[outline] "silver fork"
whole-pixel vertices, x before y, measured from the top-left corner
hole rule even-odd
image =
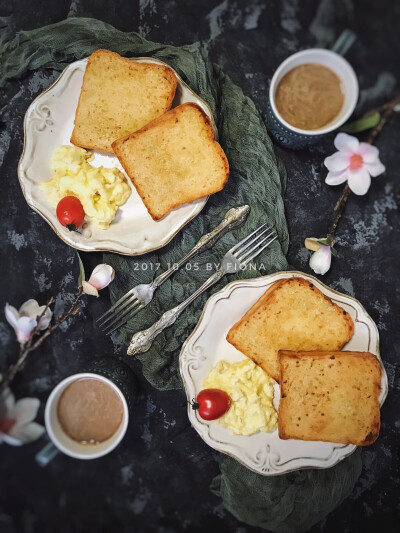
[[[105,330],[105,333],[110,334],[136,315],[141,310],[150,303],[156,290],[177,270],[195,255],[209,248],[221,237],[227,232],[240,226],[246,219],[250,210],[249,205],[244,205],[237,207],[231,208],[226,214],[221,223],[210,232],[202,236],[195,246],[183,257],[179,261],[166,271],[157,276],[151,283],[138,285],[130,290],[113,305],[97,321],[99,327]]]
[[[177,306],[165,312],[158,321],[146,330],[140,331],[133,335],[127,351],[128,355],[133,355],[144,352],[149,350],[155,338],[166,328],[172,325],[180,315],[184,309],[202,293],[221,279],[226,274],[232,274],[243,268],[252,260],[256,257],[277,238],[277,233],[270,227],[268,227],[264,224],[257,229],[230,249],[223,258],[219,269],[207,279],[205,283],[183,302]]]

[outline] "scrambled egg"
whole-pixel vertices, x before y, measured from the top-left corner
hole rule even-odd
[[[123,204],[131,194],[131,190],[122,172],[116,168],[94,167],[88,162],[95,157],[92,153],[78,147],[63,145],[56,148],[52,157],[52,170],[56,173],[50,181],[40,184],[41,188],[45,193],[49,202],[55,207],[64,196],[77,196],[81,202],[86,215],[92,219],[102,229],[107,229],[114,218],[119,206]]]
[[[223,360],[217,363],[203,382],[203,388],[216,388],[225,391],[231,398],[231,406],[227,413],[217,420],[220,425],[229,429],[233,434],[250,435],[260,430],[268,433],[277,427],[277,414],[273,405],[274,385],[274,380],[252,361],[249,359],[235,363],[229,363]]]

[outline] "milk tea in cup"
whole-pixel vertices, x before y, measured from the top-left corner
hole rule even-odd
[[[68,385],[61,394],[57,407],[57,416],[62,429],[71,439],[82,444],[98,444],[107,440],[115,434],[122,423],[124,412],[122,401],[113,388],[105,382],[95,378],[80,378]]]
[[[278,84],[275,95],[275,104],[282,118],[294,127],[304,130],[317,130],[332,123],[341,112],[344,102],[344,88],[340,77],[328,67],[318,63],[305,63],[295,67],[285,74]]]
[[[339,54],[331,50],[315,48],[300,51],[290,56],[282,62],[276,70],[271,80],[266,117],[267,129],[272,137],[279,145],[293,149],[302,149],[320,140],[327,134],[337,129],[347,121],[355,109],[359,92],[357,79],[354,71],[350,64]]]
[[[47,445],[37,454],[36,459],[41,466],[45,466],[55,455],[57,449],[73,458],[82,459],[94,459],[110,453],[122,440],[126,432],[129,420],[129,412],[126,398],[120,387],[125,384],[120,380],[122,368],[114,379],[113,372],[108,372],[109,378],[97,372],[84,372],[70,376],[61,381],[52,391],[47,401],[45,411],[45,423],[47,432],[52,444]]]

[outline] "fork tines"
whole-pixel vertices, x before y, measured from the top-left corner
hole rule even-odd
[[[124,324],[129,319],[138,313],[144,306],[141,304],[136,295],[134,289],[132,289],[127,293],[113,305],[111,306],[109,310],[96,320],[98,325],[106,334],[110,334]]]
[[[129,291],[120,299],[105,313],[96,321],[98,325],[106,334],[110,334],[124,324],[145,307],[144,303],[139,299],[135,288]],[[278,237],[275,230],[265,224],[263,224],[235,245],[228,253],[232,254],[235,260],[239,262],[241,267],[245,266],[258,255]]]
[[[230,251],[237,259],[241,264],[241,266],[245,266],[253,259],[257,256],[277,238],[278,236],[272,227],[265,227],[268,225],[264,224],[234,246]],[[250,249],[248,248],[253,244],[254,244]],[[265,237],[260,240],[263,235]]]

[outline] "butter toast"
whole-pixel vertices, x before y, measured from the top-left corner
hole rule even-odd
[[[87,63],[75,118],[74,127],[71,138],[71,143],[81,147],[113,152],[111,146],[112,142],[128,134],[138,130],[148,123],[165,113],[171,107],[177,85],[177,79],[172,69],[166,66],[149,62],[135,62],[123,57],[116,53],[106,50],[96,50],[89,58]]]
[[[279,381],[280,372],[278,357],[278,350],[339,350],[350,340],[354,331],[354,324],[349,314],[342,308],[333,302],[318,289],[312,282],[300,277],[294,277],[279,281],[270,287],[266,292],[228,332],[227,340],[245,355],[259,365],[275,380]]]
[[[113,150],[142,199],[148,211],[154,220],[161,219],[174,208],[217,192],[223,188],[228,178],[229,170],[228,161],[221,147],[214,139],[214,133],[209,118],[199,106],[193,103],[185,103],[169,111],[140,130],[114,142],[112,146]]]
[[[379,396],[382,370],[379,362],[375,356],[368,352],[340,351],[342,352],[328,351],[301,352],[279,351],[279,358],[281,377],[281,395],[278,420],[279,438],[284,439],[294,439],[333,442],[363,446],[371,444],[378,438],[380,424]]]

